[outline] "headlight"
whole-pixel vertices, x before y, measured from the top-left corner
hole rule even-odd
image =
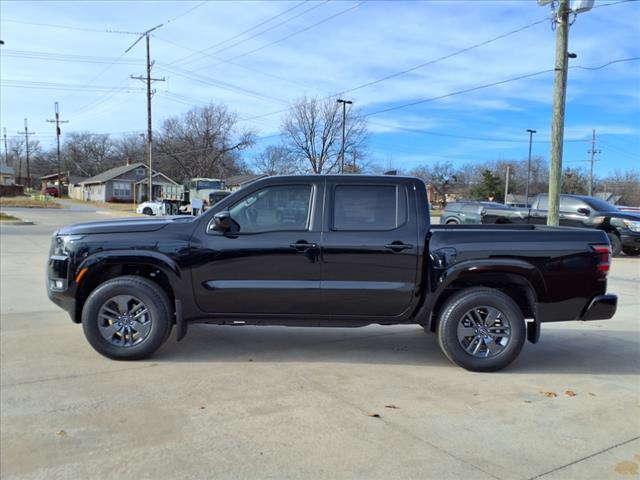
[[[623,222],[628,229],[634,232],[640,232],[640,221],[638,221],[624,220]]]
[[[54,235],[52,242],[51,250],[50,254],[58,256],[66,256],[68,252],[69,247],[76,241],[84,237],[83,236],[73,235]]]
[[[591,223],[598,225],[603,223],[604,222],[606,217],[602,216],[596,216],[591,219]]]

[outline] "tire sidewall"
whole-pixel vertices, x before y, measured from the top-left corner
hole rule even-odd
[[[95,289],[90,295],[84,305],[82,315],[82,323],[85,336],[93,348],[106,357],[118,360],[135,360],[144,358],[150,355],[164,343],[171,329],[169,303],[164,292],[154,285],[150,285],[145,281],[125,277],[121,277],[106,282]],[[106,340],[99,331],[98,320],[99,310],[105,302],[116,295],[130,295],[136,297],[144,303],[148,309],[151,316],[152,325],[149,334],[140,344],[129,347],[119,347]]]
[[[526,338],[526,328],[523,316],[519,308],[512,299],[500,291],[487,289],[470,289],[452,297],[443,308],[438,328],[438,334],[440,345],[446,356],[452,361],[463,368],[474,371],[494,371],[502,369],[508,365],[518,356],[522,349]],[[485,358],[476,357],[466,352],[458,340],[457,333],[458,325],[467,311],[480,306],[491,306],[501,311],[508,321],[511,329],[511,337],[506,348],[496,356]]]
[[[619,256],[622,251],[622,243],[620,239],[617,234],[613,233],[608,233],[609,240],[611,245],[612,253],[613,256]]]

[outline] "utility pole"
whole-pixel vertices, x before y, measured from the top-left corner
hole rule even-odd
[[[48,123],[55,123],[56,125],[57,154],[57,184],[58,196],[61,197],[62,195],[61,180],[61,168],[60,145],[60,136],[61,134],[60,123],[68,123],[69,121],[59,119],[59,106],[58,102],[54,102],[55,115],[55,119],[51,120],[47,120]]]
[[[26,118],[24,120],[24,132],[18,132],[19,135],[25,134],[26,161],[27,173],[27,179],[28,187],[31,187],[30,169],[29,158],[29,141],[28,137],[35,134],[35,132],[28,132],[28,122]],[[20,160],[19,176],[21,176],[21,162]]]
[[[569,22],[568,18],[570,12],[568,0],[558,0],[558,6],[557,17],[553,20],[556,24],[556,40],[553,106],[551,133],[551,153],[548,197],[549,199],[547,221],[548,226],[559,226],[559,206],[561,185],[564,125],[567,79],[568,57],[568,44]]]
[[[151,90],[151,83],[154,81],[165,81],[165,78],[151,78],[151,69],[154,63],[150,58],[150,33],[163,25],[161,24],[144,32],[125,52],[131,50],[144,36],[146,39],[146,65],[147,73],[145,77],[141,76],[135,76],[131,75],[131,78],[146,82],[147,88],[147,152],[148,174],[148,200],[151,201],[153,196],[153,184],[152,161],[152,112],[151,105],[152,97],[155,92]]]
[[[348,100],[338,99],[336,103],[341,103],[343,107],[342,135],[341,154],[341,164],[340,173],[344,175],[344,166],[345,144],[346,122],[346,106],[347,104],[351,105],[353,102]]]
[[[6,128],[3,128],[4,149],[5,155],[5,165],[8,166],[8,158],[7,139]]]
[[[510,165],[507,165],[506,170],[505,190],[504,201],[505,206],[507,202],[507,197],[509,189],[509,183],[510,169]]]
[[[528,167],[527,165],[527,177],[525,191],[525,207],[528,208],[529,202],[528,203],[529,197],[530,175],[531,165],[532,143],[532,136],[537,130],[527,129],[530,137],[529,142]]]
[[[601,150],[596,150],[595,145],[596,147],[596,142],[595,129],[593,129],[592,136],[592,145],[591,150],[587,153],[591,153],[590,166],[590,170],[588,190],[588,195],[592,197],[593,191],[593,178],[594,164],[596,160],[594,155],[601,153]]]

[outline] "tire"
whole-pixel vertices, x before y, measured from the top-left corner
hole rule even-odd
[[[142,213],[145,215],[153,216],[154,215],[153,210],[149,207],[145,207]]]
[[[622,250],[626,255],[631,256],[636,256],[640,255],[640,248],[636,247],[623,247]]]
[[[450,220],[446,222],[446,225],[456,225],[460,224],[460,222],[456,220]]]
[[[618,235],[612,232],[608,232],[607,235],[609,239],[611,245],[612,253],[613,256],[619,256],[622,251],[622,243]]]
[[[153,354],[169,337],[172,327],[172,311],[171,302],[164,291],[156,284],[142,277],[134,276],[121,276],[108,281],[98,286],[88,297],[82,310],[82,322],[85,336],[91,345],[98,353],[115,360],[141,360]]]
[[[523,314],[515,302],[507,295],[498,290],[481,287],[475,287],[460,291],[452,296],[442,307],[438,325],[438,338],[441,349],[452,362],[470,371],[483,372],[497,371],[509,365],[521,353],[526,337],[526,328]],[[470,311],[478,320],[474,327]],[[493,317],[493,325],[489,323]],[[478,335],[478,328],[482,329]],[[464,333],[470,334],[464,337]]]

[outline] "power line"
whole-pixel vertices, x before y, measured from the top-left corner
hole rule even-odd
[[[255,91],[235,86],[226,82],[210,79],[201,75],[176,67],[171,67],[161,66],[160,69],[178,76],[202,83],[222,89],[249,96],[255,98],[264,100],[281,105],[287,105],[289,102],[279,98],[267,95],[261,94]]]
[[[23,80],[16,80],[0,79],[2,86],[9,88],[24,88],[31,89],[54,90],[67,90],[75,92],[109,92],[114,91],[120,93],[129,93],[135,91],[140,91],[140,89],[132,89],[130,88],[114,90],[114,87],[104,86],[89,86],[77,84],[29,81]]]
[[[216,43],[204,49],[198,51],[181,59],[171,62],[170,65],[176,65],[183,66],[194,61],[197,61],[197,58],[192,60],[191,58],[198,55],[205,56],[209,56],[209,54],[205,54],[205,52],[212,50],[219,46],[242,36],[292,11],[307,2],[309,0],[306,0],[293,6],[274,16],[270,17],[263,21],[231,37]],[[227,48],[234,46],[274,29],[316,8],[329,1],[330,0],[326,0],[321,3],[314,6],[267,29],[262,31]]]
[[[226,61],[231,61],[246,56],[250,55],[264,49],[281,42],[285,41],[294,36],[298,35],[327,22],[354,9],[359,7],[368,0],[363,0],[358,3],[350,7],[325,18],[302,29],[296,31],[269,43],[263,45],[254,49],[234,56],[223,61],[200,68],[197,70],[201,70],[213,67],[223,63]]]
[[[204,5],[208,2],[205,0],[194,6],[174,17],[170,19],[165,22],[165,25],[173,22],[185,16]]]
[[[442,61],[467,52],[494,42],[523,31],[542,23],[546,22],[549,18],[545,18],[504,33],[495,37],[473,45],[459,49],[449,54],[416,65],[408,68],[365,83],[350,88],[322,98],[321,100],[325,100],[361,89],[411,72],[419,69]],[[251,120],[277,114],[288,112],[290,108],[280,110],[252,117],[246,120]]]
[[[93,32],[104,33],[131,34],[128,32],[110,31],[106,29],[98,29],[65,25],[54,24],[34,22],[30,22],[12,19],[3,18],[2,21],[12,23],[28,25],[40,26],[44,27],[71,30]]]
[[[390,79],[398,77],[425,67],[470,51],[518,33],[548,21],[547,16],[545,18],[511,31],[505,33],[490,39],[453,52],[435,59],[425,62],[409,68],[363,84],[340,92],[338,95],[342,95],[346,93],[350,93],[357,90],[377,84]]]
[[[501,143],[512,143],[517,144],[528,143],[528,139],[501,138],[468,136],[438,132],[401,126],[369,121],[368,123],[372,125],[384,127],[391,129],[405,131],[412,133],[441,137],[475,141]],[[588,141],[588,139],[574,139],[572,140],[565,140],[565,142],[574,143],[583,143]],[[551,140],[537,140],[532,143],[549,143]]]
[[[269,77],[285,82],[295,85],[302,88],[307,88],[307,87],[292,81],[287,78],[269,73],[252,67],[231,61],[227,61],[219,57],[215,56],[211,54],[212,55],[206,55],[224,63],[260,74]],[[174,42],[163,37],[154,34],[153,37],[163,42],[165,42],[179,48],[191,51],[192,52],[197,52],[197,50],[191,48]],[[159,64],[159,67],[162,68],[164,64]],[[172,64],[167,64],[168,66]]]
[[[82,63],[118,63],[130,65],[144,64],[144,60],[125,59],[121,59],[121,57],[105,57],[82,55],[63,54],[59,53],[49,52],[30,51],[5,49],[3,51],[3,55],[9,57],[30,59],[41,60],[60,61]]]
[[[619,147],[615,145],[610,144],[608,140],[604,141],[600,138],[599,142],[615,151],[636,159],[640,157],[640,152],[633,153]]]
[[[404,104],[386,108],[363,115],[365,117],[371,116],[386,112],[405,108],[442,99],[467,93],[520,80],[554,72],[556,69],[548,69],[540,71],[490,83],[477,86],[462,90],[457,91]],[[640,57],[633,57],[631,58],[619,59],[608,62],[600,66],[596,67],[569,66],[569,68],[581,68],[591,70],[598,70],[612,64],[640,60]]]

